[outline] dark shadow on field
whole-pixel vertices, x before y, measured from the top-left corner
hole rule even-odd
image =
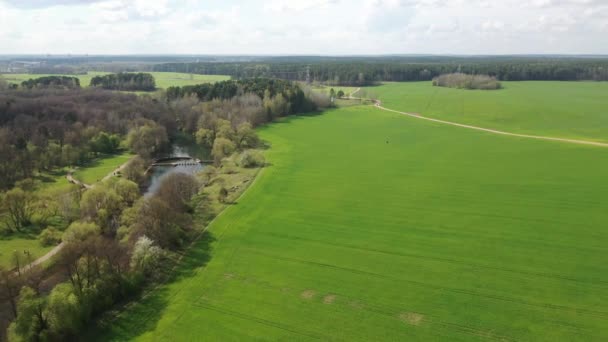
[[[178,265],[173,269],[165,271],[166,280],[156,288],[150,289],[140,298],[133,301],[125,307],[116,310],[97,322],[97,325],[90,330],[82,337],[82,341],[121,341],[132,340],[155,329],[166,308],[175,294],[169,285],[193,277],[198,269],[205,266],[211,258],[210,246],[216,239],[212,233],[207,231],[187,249]]]

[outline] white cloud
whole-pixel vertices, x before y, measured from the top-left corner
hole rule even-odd
[[[194,0],[57,0],[0,1],[0,21],[5,29],[0,30],[0,53],[86,53],[93,54],[150,53],[261,54],[354,54],[421,53],[486,54],[501,53],[608,53],[608,0],[307,0],[270,0],[261,5],[255,0],[211,0],[203,2]]]

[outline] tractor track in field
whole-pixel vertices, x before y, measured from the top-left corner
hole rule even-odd
[[[265,256],[273,259],[331,269],[343,271],[353,274],[364,275],[387,280],[410,284],[419,287],[444,291],[476,297],[495,302],[502,302],[544,309],[548,309],[559,312],[573,312],[604,320],[608,320],[608,311],[584,308],[566,305],[549,303],[530,300],[523,298],[513,297],[492,293],[488,293],[472,290],[435,284],[409,279],[401,279],[391,275],[384,274],[327,263],[323,263],[304,259],[285,257],[255,250],[249,249],[249,253]]]
[[[608,143],[597,142],[593,141],[572,139],[555,137],[532,135],[508,132],[493,129],[470,125],[453,122],[429,117],[423,116],[419,114],[400,111],[388,108],[382,106],[380,101],[375,101],[374,107],[386,111],[408,116],[415,118],[464,128],[486,132],[500,135],[517,137],[540,140],[553,141],[601,147],[608,147]],[[354,99],[358,98],[351,98]]]

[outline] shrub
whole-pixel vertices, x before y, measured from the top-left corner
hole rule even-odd
[[[242,167],[248,168],[255,167],[259,167],[264,166],[265,163],[265,159],[263,155],[258,151],[245,151],[241,156],[239,161],[239,165]]]
[[[76,221],[71,224],[63,234],[62,238],[64,242],[68,242],[83,241],[89,237],[98,235],[101,233],[101,229],[97,225],[93,223],[80,221]]]
[[[62,232],[53,227],[48,227],[40,233],[39,238],[40,242],[44,247],[49,246],[56,245],[62,241]]]

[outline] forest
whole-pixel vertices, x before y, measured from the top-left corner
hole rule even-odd
[[[309,68],[311,81],[333,85],[356,86],[372,85],[385,81],[403,82],[412,81],[429,81],[442,74],[457,73],[488,75],[502,81],[546,80],[569,81],[585,80],[608,81],[608,58],[535,58],[531,57],[495,58],[430,58],[383,58],[364,61],[354,58],[346,60],[314,59],[293,62],[294,58],[289,58],[251,62],[225,63],[167,63],[155,65],[153,71],[188,72],[202,74],[221,74],[240,79],[255,77],[264,77],[303,81],[307,80],[307,68]]]
[[[134,91],[152,91],[156,90],[155,78],[150,73],[120,73],[100,76],[96,76],[91,79],[91,86],[111,90]]]

